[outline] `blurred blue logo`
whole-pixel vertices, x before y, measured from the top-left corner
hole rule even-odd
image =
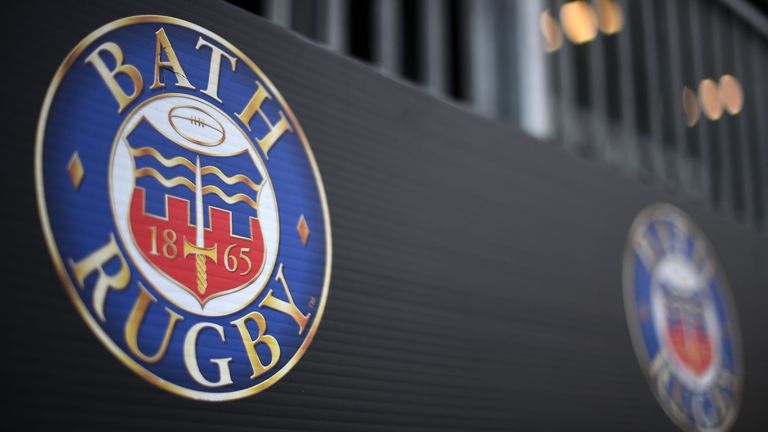
[[[624,262],[624,297],[629,327],[638,358],[658,401],[673,421],[686,430],[726,430],[733,422],[738,411],[742,373],[740,343],[737,320],[724,274],[706,237],[684,212],[670,205],[658,204],[647,207],[638,215],[629,233]]]

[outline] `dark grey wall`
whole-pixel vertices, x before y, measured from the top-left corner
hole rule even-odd
[[[3,47],[3,203],[2,296],[3,419],[22,418],[33,425],[60,429],[137,430],[418,430],[551,429],[675,430],[654,399],[634,356],[622,304],[621,267],[626,233],[637,211],[653,201],[671,201],[690,213],[712,241],[732,286],[742,330],[746,377],[737,429],[760,430],[768,423],[768,240],[705,209],[633,180],[614,170],[570,156],[554,146],[528,138],[508,126],[483,119],[381,76],[370,68],[332,54],[261,19],[222,2],[39,3],[26,1],[4,6]],[[164,14],[192,21],[223,36],[256,62],[285,96],[305,130],[316,155],[328,195],[334,242],[333,272],[327,309],[312,346],[292,372],[266,392],[232,403],[200,403],[166,393],[132,373],[103,348],[79,316],[55,275],[39,226],[33,178],[34,133],[43,95],[62,58],[88,33],[113,19],[136,14]]]

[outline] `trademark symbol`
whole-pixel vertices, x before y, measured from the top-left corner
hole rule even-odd
[[[315,306],[317,301],[316,297],[312,296],[309,301],[308,304],[308,305],[310,309],[314,309]]]

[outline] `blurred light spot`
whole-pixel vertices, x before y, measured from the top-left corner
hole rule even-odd
[[[743,91],[740,83],[734,76],[727,74],[721,77],[719,81],[719,98],[726,111],[731,115],[735,115],[739,113],[743,106]]]
[[[717,120],[722,116],[723,108],[720,100],[717,83],[711,79],[706,79],[701,81],[698,88],[700,106],[704,114],[711,120]]]
[[[597,34],[597,18],[591,5],[583,1],[572,1],[562,5],[560,9],[560,19],[564,33],[574,44],[582,44],[593,40]]]
[[[612,0],[596,0],[595,5],[597,14],[599,29],[605,34],[610,35],[618,33],[623,28],[623,13],[620,5]]]
[[[700,117],[700,111],[699,111],[697,98],[695,92],[686,86],[683,88],[682,99],[683,106],[686,116],[686,125],[689,127],[693,127],[698,121]]]
[[[540,18],[541,31],[545,42],[545,51],[549,53],[556,51],[562,46],[562,34],[557,22],[548,11],[542,11]]]

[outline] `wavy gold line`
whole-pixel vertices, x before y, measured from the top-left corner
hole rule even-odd
[[[148,156],[154,158],[165,167],[170,168],[181,165],[192,171],[196,170],[195,165],[185,158],[179,156],[168,159],[152,147],[132,148],[129,147],[131,154],[136,157]],[[239,183],[243,183],[256,192],[260,192],[261,185],[256,183],[245,175],[239,174],[228,176],[214,166],[205,166],[201,168],[201,175],[214,175],[229,185],[234,185]]]
[[[248,205],[254,209],[258,211],[258,207],[257,203],[250,198],[244,194],[240,193],[230,196],[227,195],[222,191],[218,188],[214,186],[206,186],[202,188],[202,194],[205,195],[212,194],[216,195],[221,199],[228,204],[233,205],[239,202],[242,202]]]
[[[240,183],[244,183],[249,187],[256,192],[259,192],[261,189],[261,185],[256,183],[252,180],[246,176],[241,174],[237,174],[232,176],[228,176],[221,171],[217,168],[213,166],[205,166],[201,168],[201,175],[205,175],[210,174],[214,175],[220,179],[224,182],[229,185],[234,185]]]
[[[146,177],[152,177],[164,186],[168,188],[179,186],[183,186],[194,192],[195,190],[195,185],[187,179],[182,177],[176,177],[168,179],[162,176],[159,172],[152,168],[145,167],[135,170],[135,178]]]
[[[155,149],[151,147],[146,147],[136,148],[129,147],[131,154],[135,157],[149,156],[155,159],[165,167],[170,168],[181,165],[194,172],[196,168],[194,164],[185,158],[179,156],[167,159]]]

